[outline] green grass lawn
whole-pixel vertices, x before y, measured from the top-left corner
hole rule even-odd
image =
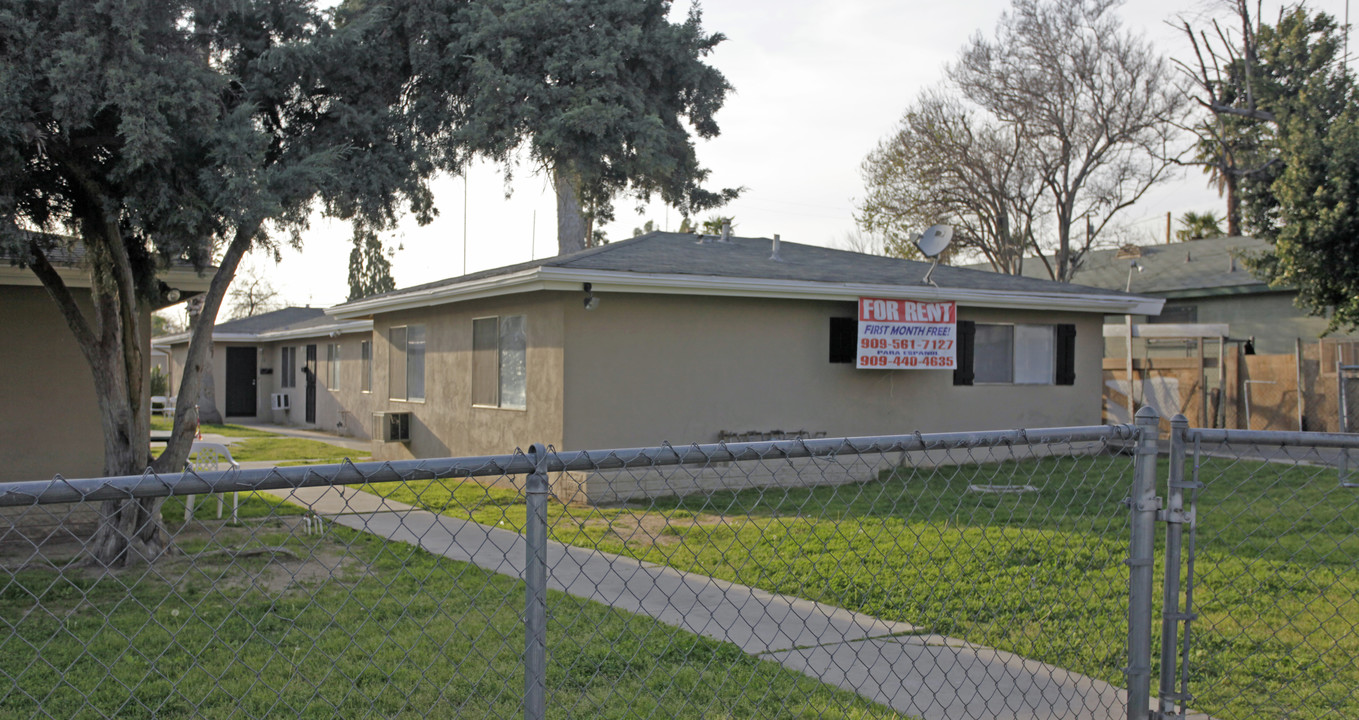
[[[1127,592],[1127,490],[1131,459],[1106,457],[1051,459],[886,474],[863,484],[805,489],[722,492],[659,500],[642,507],[587,508],[552,505],[548,514],[553,540],[599,549],[932,628],[939,632],[1022,654],[1119,684],[1124,682]],[[1359,717],[1359,571],[1359,492],[1338,488],[1334,470],[1209,459],[1199,475],[1208,486],[1200,500],[1192,685],[1195,708],[1221,718],[1285,715],[1292,717]],[[525,520],[522,499],[516,492],[454,481],[424,481],[369,488],[392,498],[457,517],[518,530]],[[971,484],[1034,484],[1040,492],[1017,495],[976,494],[965,490]],[[1161,568],[1156,567],[1158,606]]]
[[[276,434],[258,428],[234,424],[202,424],[200,428],[201,432],[223,435],[228,437],[245,438],[256,438],[277,437]],[[151,430],[167,431],[173,429],[173,419],[161,416],[152,416],[150,426]]]
[[[337,526],[322,535],[301,535],[294,521],[277,515],[236,528],[210,523],[188,529],[177,538],[180,555],[158,562],[153,573],[140,568],[105,574],[69,569],[60,576],[41,570],[23,570],[0,581],[0,615],[7,629],[0,637],[0,671],[7,683],[0,701],[0,718],[207,718],[266,717],[333,718],[521,717],[524,589],[518,581]],[[720,643],[558,593],[550,593],[548,717],[887,718],[896,714]],[[234,558],[214,551],[279,546],[291,554]]]
[[[338,446],[312,439],[275,436],[245,439],[231,444],[230,448],[233,458],[239,461],[267,460],[280,462],[306,460],[315,460],[327,463],[334,463],[346,458],[356,461],[366,460],[371,457],[371,453],[360,451]]]

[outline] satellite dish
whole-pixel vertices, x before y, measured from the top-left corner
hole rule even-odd
[[[926,258],[935,258],[947,248],[952,238],[953,230],[951,226],[946,224],[932,226],[926,230],[922,236],[915,242],[917,248]]]

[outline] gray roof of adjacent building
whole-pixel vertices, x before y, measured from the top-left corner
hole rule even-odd
[[[938,266],[932,275],[933,285],[923,282],[931,263],[893,258],[789,242],[779,242],[778,258],[774,258],[772,239],[735,237],[725,242],[711,236],[704,242],[692,234],[653,232],[630,239],[566,255],[544,258],[410,287],[346,303],[327,310],[334,315],[351,316],[366,309],[392,307],[414,297],[450,297],[453,289],[461,287],[484,287],[499,280],[536,274],[540,278],[602,279],[632,287],[649,284],[662,285],[667,279],[693,287],[699,277],[719,284],[723,280],[760,282],[767,288],[801,285],[877,287],[936,296],[967,290],[998,295],[1027,294],[1075,298],[1094,296],[1132,302],[1145,298],[1115,290],[1060,283],[1034,278],[1003,275],[963,267]]]
[[[1132,271],[1131,288],[1134,292],[1164,297],[1187,297],[1287,290],[1270,287],[1247,268],[1243,260],[1268,250],[1271,246],[1269,241],[1252,237],[1232,236],[1157,245],[1134,246],[1090,251],[1082,259],[1072,280],[1083,285],[1119,290],[1126,288],[1131,264],[1135,261],[1141,269]],[[1032,258],[1025,263],[1024,275],[1030,277],[1047,277],[1047,269],[1041,261]],[[972,268],[990,270],[990,264],[983,263],[967,266]]]
[[[216,341],[230,340],[235,341],[257,339],[261,341],[302,337],[324,336],[336,331],[352,331],[363,329],[357,326],[365,324],[341,321],[326,315],[324,308],[300,307],[288,307],[253,316],[220,322],[215,325],[213,334]],[[156,338],[152,341],[158,345],[173,345],[188,342],[190,335],[189,331]]]

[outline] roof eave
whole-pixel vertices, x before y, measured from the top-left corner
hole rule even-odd
[[[363,319],[298,329],[285,329],[251,333],[229,333],[213,332],[213,343],[229,343],[233,342],[252,343],[272,342],[313,337],[329,337],[333,333],[340,335],[371,331],[372,327],[371,320]],[[154,343],[164,345],[180,345],[188,342],[191,336],[190,331],[153,339]]]
[[[358,301],[326,309],[327,314],[340,319],[370,317],[374,314],[423,308],[443,304],[524,292],[581,290],[583,282],[591,282],[593,292],[626,292],[656,294],[697,294],[713,296],[852,301],[864,296],[899,296],[905,294],[924,300],[956,301],[964,306],[1074,311],[1107,314],[1160,314],[1164,298],[1128,295],[1010,291],[928,286],[909,286],[863,283],[834,283],[756,278],[586,270],[546,266],[452,285]]]

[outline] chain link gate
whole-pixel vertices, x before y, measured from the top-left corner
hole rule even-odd
[[[1151,718],[1359,717],[1359,481],[1351,474],[1352,454],[1359,449],[1359,437],[1346,434],[1192,429],[1180,415],[1171,422],[1165,508],[1158,517],[1165,523],[1163,596],[1158,699]]]

